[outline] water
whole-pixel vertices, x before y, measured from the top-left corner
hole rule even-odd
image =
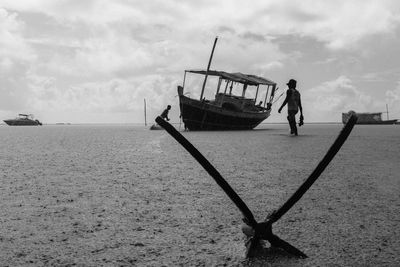
[[[0,192],[1,202],[0,263],[7,265],[66,265],[74,263],[93,266],[104,265],[208,265],[226,264],[252,265],[243,259],[245,248],[241,230],[241,215],[215,183],[191,156],[164,131],[150,131],[142,126],[124,125],[49,125],[41,127],[16,127],[0,126]],[[349,139],[324,173],[302,200],[277,224],[275,232],[308,254],[306,261],[280,256],[264,260],[268,263],[315,266],[335,263],[340,265],[367,264],[393,264],[400,261],[400,234],[397,230],[400,219],[400,180],[399,176],[400,126],[363,126],[356,126]],[[187,132],[183,133],[210,161],[246,202],[258,220],[264,219],[268,212],[280,206],[312,171],[339,133],[343,125],[307,125],[299,129],[300,137],[289,137],[287,125],[265,124],[253,131],[217,132]]]

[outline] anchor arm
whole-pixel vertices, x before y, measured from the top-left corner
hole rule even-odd
[[[252,213],[248,207],[228,183],[214,167],[191,143],[170,124],[159,116],[156,118],[156,122],[162,127],[177,141],[190,153],[209,174],[216,182],[234,203],[242,213],[246,220],[246,223],[253,227],[256,227],[257,223]]]
[[[311,174],[305,181],[285,203],[277,210],[270,216],[269,222],[273,223],[277,221],[289,210],[293,207],[308,190],[312,185],[319,177],[340,149],[350,134],[354,126],[357,121],[357,115],[352,115],[326,154]]]

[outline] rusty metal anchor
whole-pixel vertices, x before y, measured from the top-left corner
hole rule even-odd
[[[348,121],[326,154],[311,174],[286,202],[282,206],[267,217],[266,221],[259,223],[255,220],[254,216],[248,207],[227,182],[208,160],[181,134],[170,124],[160,117],[156,117],[156,122],[161,126],[177,141],[195,158],[223,190],[239,209],[244,217],[243,221],[249,226],[242,229],[248,238],[246,255],[249,258],[257,256],[262,250],[262,240],[266,240],[274,247],[280,248],[293,255],[303,258],[308,257],[304,253],[292,245],[272,233],[272,224],[276,222],[288,211],[295,205],[319,177],[342,146],[351,132],[357,120],[357,116],[353,114]]]

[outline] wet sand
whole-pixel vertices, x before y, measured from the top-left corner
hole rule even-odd
[[[278,251],[273,251],[260,260],[245,260],[244,236],[241,231],[241,214],[212,179],[192,157],[164,131],[154,131],[132,126],[73,126],[23,128],[0,126],[0,164],[0,266],[270,266],[397,266],[400,262],[400,126],[356,126],[348,140],[322,175],[305,195],[274,227],[275,233],[307,254],[308,259],[298,259]],[[279,207],[309,175],[324,155],[341,129],[342,125],[306,125],[300,129],[300,137],[289,137],[286,125],[263,125],[258,130],[243,132],[189,132],[183,133],[210,161],[250,207],[258,220],[263,220],[269,212]]]

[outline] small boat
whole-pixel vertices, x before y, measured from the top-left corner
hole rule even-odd
[[[218,38],[216,38],[214,44],[208,65],[207,70],[185,70],[183,82],[183,86],[178,86],[178,94],[179,98],[181,115],[185,128],[192,131],[199,130],[249,130],[254,128],[270,116],[271,110],[276,89],[276,83],[268,79],[254,75],[237,72],[230,72],[210,70],[210,66],[216,43]],[[204,76],[201,94],[199,99],[190,98],[184,94],[186,78],[187,74],[195,74]],[[203,98],[206,83],[209,76],[212,76],[218,79],[215,98],[210,100]],[[241,94],[232,94],[233,88],[241,91]],[[245,94],[253,89],[251,98]],[[259,95],[264,102],[257,104]],[[262,88],[265,95],[261,94]]]
[[[163,130],[165,129],[160,126],[161,125],[155,124],[153,124],[150,128],[150,130]]]
[[[352,114],[356,114],[358,118],[357,123],[355,124],[366,125],[387,125],[396,124],[397,120],[398,119],[386,120],[382,120],[382,113],[384,112],[368,113],[357,113],[354,111],[350,111],[347,113],[342,113],[342,121],[345,125]]]
[[[18,117],[14,119],[4,120],[5,123],[10,126],[41,126],[42,124],[39,120],[35,120],[32,114],[18,114]]]

